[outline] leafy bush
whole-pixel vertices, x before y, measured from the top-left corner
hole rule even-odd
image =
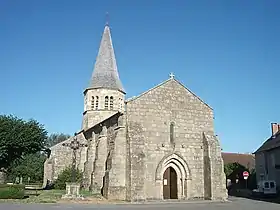
[[[72,180],[72,168],[70,167],[66,167],[58,176],[58,177],[54,183],[54,188],[57,189],[66,189],[66,182],[71,182]],[[75,170],[76,176],[76,182],[77,182],[81,183],[83,175],[83,173],[78,169]]]
[[[3,184],[1,185],[0,186],[0,199],[23,199],[24,197],[25,190],[25,186],[23,185],[11,185]]]

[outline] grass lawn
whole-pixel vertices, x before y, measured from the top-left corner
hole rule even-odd
[[[36,195],[34,196],[30,195],[29,198],[23,199],[26,200],[26,203],[55,203],[59,200],[60,200],[63,194],[65,194],[65,190],[44,190],[39,192],[40,194],[36,196]]]
[[[26,196],[30,196],[28,198],[22,199],[0,199],[0,203],[6,202],[15,203],[52,203],[63,202],[61,199],[62,195],[66,194],[65,193],[65,190],[38,190],[37,192],[33,190],[26,190],[25,193]],[[98,195],[94,195],[90,192],[89,191],[81,190],[80,194],[84,196],[87,201],[93,201],[91,202],[105,200],[102,196]]]
[[[2,203],[4,202],[17,203],[56,203],[59,199],[60,201],[61,197],[65,192],[65,190],[54,190],[38,191],[37,197],[34,192],[35,191],[31,191],[27,190],[25,192],[26,196],[30,196],[24,199],[0,199],[1,204]]]

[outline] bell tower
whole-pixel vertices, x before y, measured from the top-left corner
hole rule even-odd
[[[92,127],[97,123],[105,119],[118,112],[123,112],[124,110],[125,91],[120,80],[112,41],[110,29],[108,23],[106,23],[102,37],[100,45],[99,50],[95,63],[94,68],[90,82],[89,86],[85,89],[84,94],[84,107],[82,129],[86,129]]]

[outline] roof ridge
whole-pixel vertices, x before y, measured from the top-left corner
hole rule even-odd
[[[194,93],[188,88],[184,85],[178,80],[173,77],[172,77],[168,79],[151,88],[146,91],[142,93],[137,96],[132,97],[126,100],[125,102],[129,102],[134,100],[146,94],[154,89],[155,89],[160,86],[166,83],[171,80],[174,80],[175,81],[183,87],[188,91],[194,96],[198,99],[209,108],[212,110],[213,110],[213,108],[205,102],[198,96]]]
[[[106,118],[101,121],[100,121],[96,123],[92,126],[84,130],[81,131],[84,133],[95,127],[100,124],[102,124],[109,119],[117,115],[118,114],[123,114],[121,112],[117,111],[114,112],[114,113],[110,115]]]
[[[177,82],[192,94],[194,95],[192,96],[194,96],[198,99],[209,108],[212,110],[213,110],[213,108],[205,102],[197,95],[188,88],[182,83],[178,80],[174,78],[175,81]]]
[[[261,144],[257,150],[255,150],[254,154],[260,152],[269,150],[274,149],[280,147],[280,144],[278,142],[280,139],[280,132],[279,130],[276,134],[272,135]]]
[[[160,83],[145,91],[136,96],[131,97],[125,100],[125,102],[130,102],[144,95],[160,86],[164,84],[173,79],[174,78],[170,78]]]

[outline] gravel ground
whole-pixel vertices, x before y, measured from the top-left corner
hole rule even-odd
[[[73,204],[69,203],[53,204],[10,204],[8,203],[0,204],[0,210],[58,210],[56,209],[67,210],[73,209],[77,210],[100,209],[113,209],[120,210],[125,209],[138,210],[142,209],[157,210],[167,210],[171,209],[176,210],[198,210],[202,209],[213,210],[262,210],[266,209],[273,210],[280,210],[280,204],[271,203],[240,198],[231,197],[228,202],[221,203],[217,202],[201,201],[177,202],[152,202],[145,204],[115,204],[117,205],[109,204]]]

